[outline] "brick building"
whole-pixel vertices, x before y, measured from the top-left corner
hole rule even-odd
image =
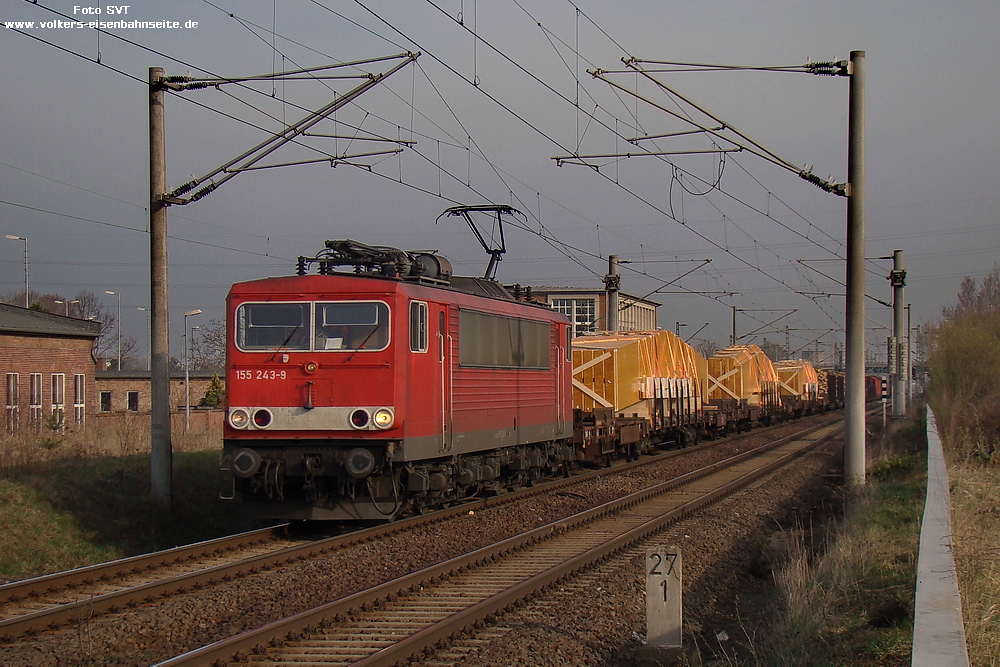
[[[29,428],[39,429],[43,426],[83,425],[96,410],[94,342],[100,335],[101,325],[96,322],[27,309],[7,304],[0,304],[0,370],[5,376],[5,428],[8,433],[17,433]]]
[[[139,370],[98,370],[96,374],[97,402],[96,411],[102,413],[125,412],[137,412],[148,413],[151,408],[151,371]],[[224,372],[190,371],[190,399],[192,408],[196,407],[204,395],[214,375],[218,375],[224,383]],[[185,410],[185,374],[181,371],[173,371],[170,376],[170,407],[172,412]]]

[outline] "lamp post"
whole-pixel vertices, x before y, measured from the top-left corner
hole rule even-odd
[[[151,371],[150,340],[151,329],[150,318],[150,309],[143,307],[137,307],[137,310],[142,311],[146,313],[147,327],[147,332],[145,344],[146,344],[146,370]]]
[[[27,238],[9,234],[4,237],[10,240],[18,240],[23,241],[24,245],[24,308],[29,308],[28,276],[28,243]]]
[[[190,431],[190,387],[189,372],[188,331],[187,318],[193,316],[199,315],[203,312],[200,308],[184,313],[184,348],[185,370],[185,432]]]
[[[687,323],[675,322],[675,335],[680,338],[680,331],[681,327],[685,327],[689,325]]]
[[[118,349],[117,356],[117,371],[121,370],[122,345],[121,330],[121,302],[120,293],[106,290],[105,293],[109,295],[113,295],[117,297],[117,319],[116,323],[117,333],[117,345]]]
[[[52,302],[59,304],[64,304],[64,316],[68,317],[69,305],[72,304],[80,304],[79,300],[66,301],[57,299]]]

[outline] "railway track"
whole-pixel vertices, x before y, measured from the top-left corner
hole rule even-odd
[[[415,529],[421,526],[544,493],[572,493],[571,487],[589,479],[622,474],[634,469],[740,442],[745,437],[766,433],[766,428],[750,434],[706,443],[683,450],[674,450],[634,462],[586,472],[572,477],[494,497],[476,500],[441,511],[324,539],[288,539],[286,525],[271,528],[0,586],[0,638],[7,642],[23,636],[30,636],[153,601],[157,599],[234,580],[245,574],[252,574],[331,553],[350,545],[376,540],[385,535]]]
[[[158,667],[216,664],[272,664],[391,665],[419,654],[560,581],[663,529],[667,525],[756,481],[815,448],[842,431],[841,424],[825,424],[739,454],[642,491],[524,533],[468,554],[427,568],[289,618],[159,663]]]
[[[230,578],[255,562],[258,567],[281,562],[302,546],[301,541],[285,537],[285,526],[278,526],[77,569],[11,583],[0,586],[0,638],[9,641],[16,637],[33,634],[98,613],[134,606],[187,587],[195,588]]]

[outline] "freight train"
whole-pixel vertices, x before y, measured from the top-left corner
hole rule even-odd
[[[572,338],[568,318],[532,300],[527,290],[509,289],[490,279],[454,276],[445,257],[347,241],[328,241],[317,257],[300,257],[295,275],[236,283],[227,296],[227,389],[223,447],[224,497],[243,500],[257,517],[290,520],[382,521],[484,494],[495,494],[569,471],[579,464],[607,464],[616,456],[636,457],[663,442],[684,446],[700,439],[843,404],[843,375],[816,372],[807,361],[772,363],[756,345],[728,347],[707,360],[668,331],[614,333]]]

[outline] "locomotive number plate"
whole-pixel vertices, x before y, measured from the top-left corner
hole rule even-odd
[[[235,370],[235,380],[284,380],[287,376],[286,370],[262,369],[256,370]]]

